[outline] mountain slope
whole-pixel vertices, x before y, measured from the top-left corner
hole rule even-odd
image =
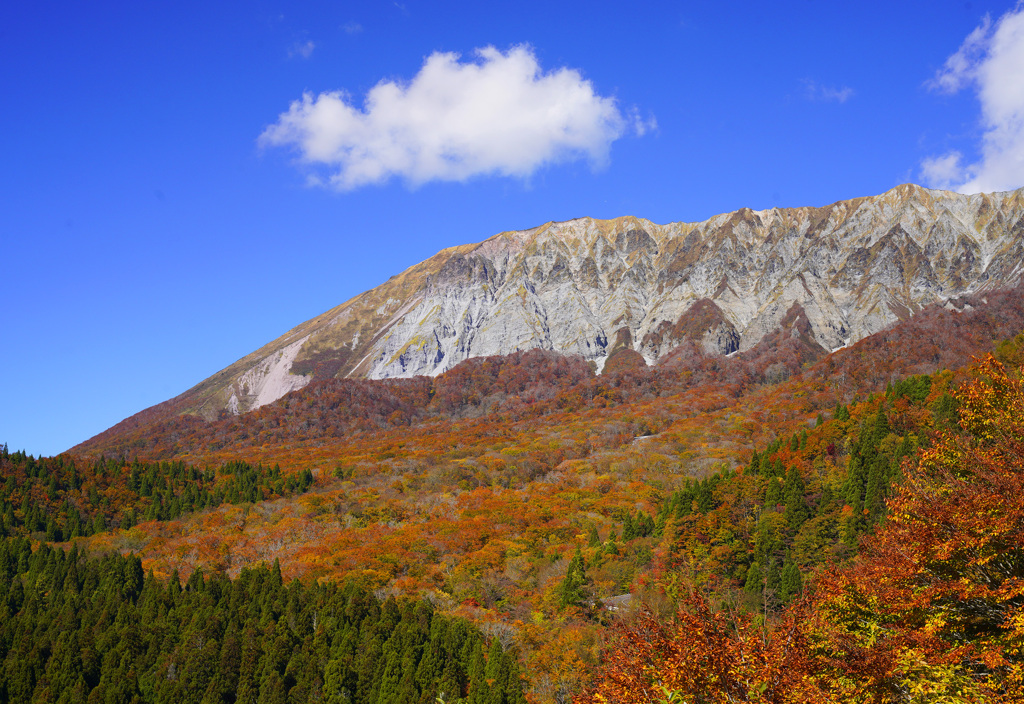
[[[969,293],[1013,286],[1022,278],[1024,255],[1024,190],[968,196],[904,185],[879,196],[838,202],[822,208],[740,210],[697,223],[656,224],[633,216],[601,221],[585,218],[496,235],[481,243],[450,248],[298,327],[167,403],[160,413],[195,413],[211,420],[226,411],[235,414],[261,407],[317,378],[389,378],[439,374],[466,359],[538,348],[579,355],[602,368],[610,354],[627,347],[651,363],[687,340],[709,352],[725,354],[750,349],[776,328],[796,303],[802,308],[815,341],[827,350],[847,345],[915,314],[925,306]]]
[[[147,460],[185,459],[194,463],[215,465],[237,460],[302,469],[311,465],[310,451],[320,457],[352,459],[357,453],[350,443],[378,442],[382,434],[398,433],[403,444],[422,432],[435,437],[463,437],[451,424],[475,420],[502,427],[537,424],[538,431],[549,426],[551,414],[585,412],[593,426],[587,433],[600,436],[603,421],[628,416],[648,419],[664,415],[664,399],[705,389],[728,400],[748,396],[759,388],[801,377],[828,390],[820,409],[874,392],[905,376],[964,366],[992,349],[992,341],[1012,337],[1024,329],[1024,284],[1013,289],[980,293],[929,306],[911,318],[828,355],[814,339],[804,310],[795,303],[776,331],[765,336],[754,348],[726,357],[706,352],[692,340],[685,341],[653,366],[616,364],[626,350],[615,351],[600,376],[580,357],[539,350],[471,359],[437,376],[379,380],[345,378],[320,380],[251,412],[208,422],[193,415],[175,415],[172,402],[132,417],[72,449],[73,454]],[[627,411],[633,404],[654,404],[644,411]]]

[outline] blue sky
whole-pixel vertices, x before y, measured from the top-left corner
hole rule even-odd
[[[802,206],[879,193],[907,180],[963,189],[1024,186],[1020,132],[1024,55],[1019,7],[1013,2],[828,3],[819,1],[642,3],[626,12],[622,3],[578,2],[223,2],[59,3],[42,1],[0,7],[0,234],[4,263],[0,291],[4,335],[0,350],[0,441],[35,454],[56,454],[152,404],[176,395],[291,328],[444,248],[552,220],[634,214],[659,222],[700,220],[741,207]]]

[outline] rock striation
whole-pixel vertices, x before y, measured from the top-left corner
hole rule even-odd
[[[187,410],[211,418],[224,411],[239,413],[264,405],[316,378],[343,377],[387,378],[438,374],[469,358],[539,348],[583,356],[602,369],[612,354],[622,363],[654,363],[686,340],[720,355],[748,349],[779,326],[796,304],[815,342],[828,350],[847,345],[913,315],[923,307],[968,293],[1016,286],[1024,272],[1024,190],[969,196],[904,184],[878,196],[841,201],[824,207],[734,211],[701,222],[660,225],[635,217],[600,220],[584,218],[496,235],[480,243],[449,248],[295,329],[186,392]]]

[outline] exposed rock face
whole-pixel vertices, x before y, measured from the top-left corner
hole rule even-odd
[[[739,349],[740,335],[721,309],[710,298],[702,298],[693,303],[673,325],[667,321],[662,321],[656,328],[645,335],[641,348],[646,355],[656,359],[686,340],[690,340],[699,344],[707,353],[731,354]]]
[[[1024,190],[967,196],[905,184],[877,197],[841,201],[822,208],[740,210],[697,223],[656,224],[633,216],[604,221],[585,218],[499,234],[481,243],[448,249],[295,329],[189,391],[191,409],[209,417],[226,408],[237,413],[263,405],[316,377],[351,376],[375,378],[435,375],[468,358],[538,348],[580,355],[602,367],[612,353],[626,348],[652,362],[687,340],[708,352],[725,354],[750,348],[790,317],[789,326],[825,350],[841,347],[915,314],[921,307],[972,292],[1015,285],[1024,272]]]

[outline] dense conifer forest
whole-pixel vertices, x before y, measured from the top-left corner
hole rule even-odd
[[[215,469],[190,466],[180,461],[126,464],[105,459],[77,461],[70,457],[35,458],[22,452],[11,453],[4,444],[0,455],[0,535],[27,535],[45,531],[45,541],[60,542],[101,532],[109,527],[127,530],[140,521],[175,519],[184,514],[224,504],[251,503],[305,492],[314,484],[310,470],[282,476],[280,467],[269,468],[240,461],[228,462]]]
[[[311,701],[363,703],[461,701],[484,704],[514,704],[524,701],[516,656],[463,620],[442,617],[427,601],[381,601],[355,585],[284,583],[279,565],[244,570],[236,580],[195,570],[184,585],[175,574],[165,581],[145,573],[137,556],[88,558],[73,547],[69,552],[42,544],[33,551],[29,540],[16,538],[0,541],[0,700],[14,702],[222,702],[257,703]]]

